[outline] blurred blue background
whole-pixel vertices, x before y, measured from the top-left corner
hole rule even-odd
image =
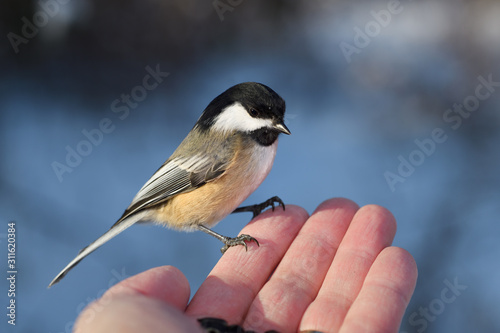
[[[107,230],[121,214],[141,186],[175,149],[212,98],[234,84],[246,81],[260,81],[276,90],[287,102],[287,124],[294,135],[281,138],[275,165],[267,180],[245,203],[252,204],[278,194],[285,202],[301,205],[311,212],[325,199],[342,195],[362,205],[374,203],[390,208],[399,223],[394,245],[407,249],[416,259],[420,272],[415,294],[401,324],[401,332],[500,332],[499,206],[500,164],[499,151],[500,57],[500,4],[496,1],[269,1],[213,1],[189,0],[165,1],[8,1],[0,4],[0,112],[0,240],[2,268],[6,264],[7,222],[17,221],[17,325],[9,326],[4,313],[0,322],[1,332],[69,332],[80,310],[119,280],[159,265],[173,265],[185,272],[194,293],[220,257],[220,242],[202,233],[181,233],[154,226],[134,226],[84,260],[60,284],[47,291],[46,286],[79,250]],[[214,229],[225,235],[236,235],[251,216],[230,216]],[[152,91],[141,88],[148,67],[170,73]],[[98,128],[106,117],[111,129],[90,146],[84,132]],[[67,165],[68,148],[86,153],[58,176],[53,165]],[[444,302],[442,293],[449,283],[462,285],[452,301]],[[0,296],[3,312],[8,304],[6,279],[0,279]],[[128,114],[115,108],[125,106],[124,95],[130,95]],[[223,3],[227,6],[215,8],[213,3]]]

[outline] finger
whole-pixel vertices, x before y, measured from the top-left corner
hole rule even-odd
[[[355,215],[339,247],[335,257],[315,300],[307,309],[300,325],[301,329],[309,330],[313,329],[321,331],[338,331],[350,307],[356,298],[370,268],[380,251],[391,244],[395,234],[396,226],[394,218],[389,211],[379,206],[371,205],[361,208]]]
[[[194,320],[182,315],[190,295],[188,282],[182,273],[176,268],[168,266],[154,268],[129,278],[117,284],[108,290],[102,297],[85,308],[77,320],[75,332],[79,333],[90,332],[163,332],[165,327],[176,327],[180,330],[196,332],[200,327]]]
[[[261,332],[269,330],[275,330],[283,332],[289,332],[296,331],[303,313],[309,304],[314,300],[334,257],[337,249],[358,207],[355,203],[346,199],[337,198],[325,201],[320,205],[303,226],[270,279],[261,290],[252,304],[243,325],[246,329]]]
[[[390,247],[383,250],[379,255],[368,273],[362,288],[359,294],[348,313],[345,319],[340,332],[346,333],[353,332],[368,332],[372,333],[383,332],[398,332],[402,317],[413,293],[417,278],[417,266],[412,256],[406,251],[400,248],[394,247]]]
[[[277,265],[309,215],[305,210],[297,206],[287,205],[285,211],[278,209],[273,212],[269,210],[260,215],[244,228],[241,233],[253,235],[260,242],[260,247],[248,246],[248,252],[241,246],[230,248],[222,257],[194,296],[187,309],[188,314],[195,317],[213,317],[225,319],[229,324],[241,324],[248,308],[256,295]]]

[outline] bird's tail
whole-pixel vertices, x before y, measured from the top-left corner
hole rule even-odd
[[[57,283],[75,266],[84,258],[105,243],[120,233],[134,224],[142,220],[145,214],[140,212],[126,218],[113,225],[113,227],[96,240],[81,250],[75,258],[56,276],[48,286],[48,288]]]

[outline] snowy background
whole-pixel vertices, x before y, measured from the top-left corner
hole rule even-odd
[[[301,205],[311,212],[325,199],[342,195],[362,205],[374,203],[390,208],[399,223],[394,244],[410,251],[418,263],[419,277],[414,297],[402,321],[401,332],[500,332],[499,218],[500,214],[500,67],[500,4],[496,1],[309,1],[214,1],[188,0],[166,1],[117,1],[67,0],[7,1],[0,5],[0,246],[2,268],[6,276],[8,222],[15,220],[17,245],[16,326],[8,325],[5,313],[0,316],[1,332],[68,332],[81,309],[119,280],[156,266],[170,264],[183,270],[194,292],[220,257],[220,242],[202,233],[181,233],[153,226],[134,226],[87,258],[53,289],[45,287],[79,250],[107,230],[122,213],[140,187],[175,149],[209,102],[228,87],[244,81],[258,81],[270,86],[287,101],[287,124],[293,135],[282,137],[274,167],[266,181],[245,203],[252,204],[278,194],[285,202]],[[215,231],[235,236],[251,217],[237,214],[221,222]],[[152,90],[143,89],[148,67],[170,73]],[[6,314],[8,282],[0,278],[0,306]],[[107,131],[91,145],[85,135],[104,124]],[[449,283],[464,286],[455,291],[453,300],[441,296]],[[69,150],[84,152],[80,159],[65,161]],[[66,172],[54,172],[54,165],[67,165]],[[121,98],[131,95],[128,106]]]

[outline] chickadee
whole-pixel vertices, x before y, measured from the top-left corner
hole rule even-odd
[[[248,211],[253,212],[254,217],[267,207],[277,203],[285,208],[284,204],[278,197],[274,197],[261,204],[237,208],[262,182],[270,171],[276,154],[279,133],[291,134],[284,122],[285,102],[278,94],[268,87],[260,83],[248,82],[233,86],[215,98],[206,108],[193,128],[172,155],[153,175],[139,191],[121,217],[105,234],[83,249],[53,280],[48,287],[58,282],[76,265],[85,257],[105,243],[135,223],[150,221],[176,229],[187,231],[201,230],[221,240],[224,244],[222,254],[231,246],[240,245],[247,247],[246,241],[258,241],[247,234],[232,238],[221,235],[210,229],[230,213]]]

